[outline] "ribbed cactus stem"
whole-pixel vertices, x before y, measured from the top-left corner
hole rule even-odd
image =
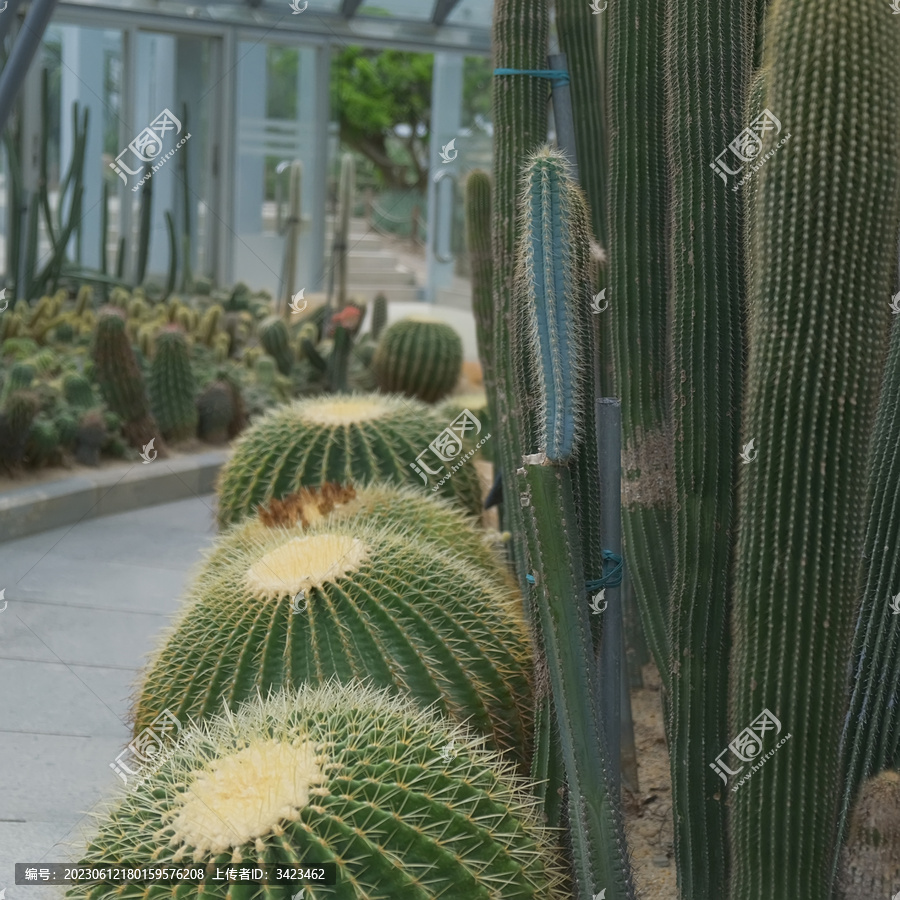
[[[614,176],[610,182],[610,308],[598,317],[609,317],[614,363],[614,395],[622,399],[622,520],[626,563],[646,638],[664,685],[669,684],[668,596],[672,572],[674,467],[669,390],[666,219],[666,167],[664,137],[663,47],[665,6],[663,0],[636,0],[630,4],[613,3],[603,15],[608,17],[611,169]]]
[[[346,152],[341,159],[339,186],[338,213],[335,229],[334,245],[335,249],[333,262],[337,292],[336,307],[343,310],[347,303],[347,284],[349,229],[354,199],[355,181],[355,161],[352,154]]]
[[[580,900],[589,900],[602,890],[606,900],[632,900],[636,896],[632,882],[622,816],[614,798],[602,749],[604,741],[594,673],[595,663],[578,530],[569,467],[550,464],[544,452],[525,457],[517,480],[525,481],[525,514],[528,518],[530,555],[536,583],[533,592],[557,717],[560,741],[568,785],[569,827],[578,893]]]
[[[371,328],[371,336],[376,341],[378,340],[387,323],[388,315],[388,301],[386,297],[383,293],[379,293],[374,299],[373,304]]]
[[[859,562],[865,544],[868,462],[887,339],[900,213],[900,109],[897,104],[895,60],[900,52],[900,35],[884,6],[861,0],[824,6],[814,0],[774,0],[766,12],[762,104],[782,125],[764,132],[749,210],[749,354],[744,405],[744,440],[755,439],[759,457],[743,467],[739,494],[731,722],[743,729],[764,708],[771,710],[794,736],[732,799],[732,900],[784,897],[813,900],[829,897],[843,774],[838,756],[847,703],[845,690],[859,597]],[[875,557],[876,569],[893,564]]]
[[[869,492],[872,499],[862,557],[861,604],[854,632],[851,677],[852,694],[849,713],[844,726],[842,759],[846,759],[846,775],[840,823],[840,838],[844,836],[855,794],[863,780],[885,768],[900,768],[900,711],[896,702],[897,685],[900,681],[900,612],[900,548],[900,377],[900,317],[893,324],[889,353],[885,368],[869,466]]]
[[[471,271],[472,291],[472,309],[475,322],[478,351],[482,369],[484,387],[487,394],[492,421],[496,421],[496,378],[493,345],[493,259],[491,251],[491,180],[487,172],[476,170],[469,174],[465,186],[466,239]]]
[[[551,462],[564,462],[575,452],[576,438],[581,436],[586,399],[582,391],[581,377],[586,367],[589,277],[587,270],[587,209],[583,196],[571,176],[568,162],[562,153],[544,147],[530,159],[523,173],[522,212],[522,232],[517,262],[519,267],[517,299],[525,319],[523,326],[530,338],[527,342],[531,371],[537,380],[523,396],[535,391],[539,408],[536,418],[539,444]]]
[[[753,0],[674,0],[665,6],[665,121],[670,181],[669,221],[675,502],[674,565],[670,597],[671,689],[668,721],[676,857],[681,895],[696,900],[722,900],[727,890],[725,795],[717,775],[708,768],[728,742],[729,615],[733,590],[731,567],[735,526],[734,494],[739,458],[739,421],[743,350],[741,319],[745,287],[741,195],[728,190],[710,173],[708,163],[741,133],[754,39],[748,8]],[[745,728],[761,710],[757,710],[736,728]]]

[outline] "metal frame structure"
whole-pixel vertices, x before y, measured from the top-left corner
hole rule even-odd
[[[490,51],[490,29],[447,24],[448,18],[462,0],[435,0],[428,20],[359,15],[364,0],[342,0],[333,12],[321,12],[309,7],[303,16],[291,15],[288,0],[260,2],[202,2],[195,5],[169,0],[58,0],[51,24],[121,30],[123,45],[122,111],[119,142],[124,147],[132,136],[138,77],[136,51],[139,33],[162,33],[213,39],[213,120],[217,123],[208,163],[212,179],[208,201],[215,231],[210,247],[210,269],[218,283],[230,283],[236,277],[233,268],[235,235],[228,229],[236,214],[235,180],[237,173],[236,111],[238,42],[247,41],[316,48],[315,170],[309,173],[315,218],[323,222],[326,214],[325,173],[328,161],[330,62],[333,49],[348,44],[370,47],[465,55],[487,55]],[[120,204],[120,234],[131,234],[133,218],[130,202]],[[324,232],[312,234],[314,259],[324,259]]]

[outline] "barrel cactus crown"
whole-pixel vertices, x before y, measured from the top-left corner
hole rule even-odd
[[[166,708],[181,718],[207,716],[274,688],[339,680],[369,679],[376,685],[408,693],[423,706],[434,704],[441,712],[468,724],[524,763],[529,755],[531,710],[530,649],[519,595],[478,568],[459,560],[402,529],[326,521],[301,533],[295,527],[278,527],[253,535],[216,561],[217,574],[200,578],[188,596],[184,611],[150,665],[134,711],[136,734]]]
[[[448,424],[425,405],[410,399],[379,395],[354,394],[345,396],[308,398],[279,407],[254,423],[235,445],[233,454],[219,476],[219,524],[228,525],[252,513],[258,505],[280,498],[305,486],[320,486],[327,482],[360,484],[385,481],[426,486],[412,466],[446,428]],[[481,511],[481,487],[475,466],[467,465],[455,472],[444,487],[444,493],[473,514]],[[429,453],[430,466],[436,465],[433,455]]]
[[[156,337],[154,358],[152,362],[148,384],[152,409],[164,437],[168,440],[182,440],[196,436],[198,416],[196,401],[196,385],[190,362],[190,353],[185,335],[179,326],[171,325],[163,328]]]
[[[247,518],[221,535],[199,573],[197,580],[218,575],[220,561],[227,558],[234,548],[248,545],[272,527],[292,527],[302,532],[327,517],[332,521],[351,522],[387,527],[405,526],[419,537],[511,584],[511,575],[492,538],[495,532],[487,532],[471,517],[449,502],[406,486],[382,483],[354,487],[329,483],[319,487],[305,488],[259,508],[257,517]]]
[[[172,736],[162,764],[109,810],[84,853],[80,865],[120,862],[135,866],[269,864],[336,863],[336,886],[323,889],[340,900],[382,897],[453,900],[487,897],[503,900],[562,900],[562,879],[557,853],[538,818],[534,798],[508,762],[484,747],[481,740],[408,701],[364,686],[331,684],[278,693],[246,703],[236,715],[218,716]],[[113,885],[78,885],[68,895],[95,900],[122,894]],[[236,885],[213,881],[203,886],[202,896],[217,900],[234,897]],[[187,885],[170,883],[153,886],[156,897],[184,896]],[[265,896],[290,896],[297,888],[265,889]]]
[[[458,381],[463,359],[463,349],[460,337],[450,325],[430,319],[411,317],[395,323],[386,329],[380,340],[373,359],[373,368],[379,387],[386,392],[397,392],[429,402],[435,402],[449,393]]]

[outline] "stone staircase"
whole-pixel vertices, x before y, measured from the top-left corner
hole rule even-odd
[[[388,300],[394,302],[414,302],[422,299],[422,288],[416,284],[416,274],[412,268],[403,264],[388,246],[389,240],[383,238],[370,228],[363,219],[352,219],[350,224],[347,292],[350,297],[356,297],[365,302],[369,302],[379,293],[384,293]],[[330,253],[332,238],[332,221],[326,225],[325,289],[327,290],[329,270],[331,264]]]

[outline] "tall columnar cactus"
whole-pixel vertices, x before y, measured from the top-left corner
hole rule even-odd
[[[294,360],[294,355],[290,345],[290,337],[287,327],[281,318],[273,316],[263,321],[258,328],[259,339],[266,352],[275,359],[281,374],[290,375]]]
[[[370,332],[373,340],[377,341],[380,337],[382,332],[387,324],[388,314],[388,302],[386,296],[382,293],[380,293],[374,298],[372,310],[372,316]]]
[[[332,262],[333,274],[336,285],[336,308],[343,309],[347,304],[347,284],[350,222],[354,202],[355,186],[355,161],[352,153],[345,153],[341,159],[338,198],[338,209],[334,229]]]
[[[178,325],[165,326],[158,334],[155,343],[155,353],[151,366],[148,385],[152,409],[164,437],[168,440],[184,440],[196,436],[198,415],[196,403],[197,391],[195,379],[190,364],[190,356],[184,332]]]
[[[872,499],[862,556],[861,605],[856,622],[851,660],[852,692],[849,714],[844,726],[842,759],[847,760],[839,836],[844,837],[852,804],[862,781],[886,767],[900,768],[900,725],[895,695],[900,676],[900,615],[895,612],[900,605],[894,598],[900,595],[900,516],[896,513],[900,502],[900,320],[895,318],[873,436],[873,443],[869,466],[869,492]]]
[[[597,315],[608,318],[614,361],[614,395],[622,400],[622,520],[627,571],[633,585],[645,635],[664,684],[669,684],[668,597],[672,574],[674,470],[668,354],[666,215],[666,166],[664,140],[663,51],[665,0],[636,0],[630,4],[612,3],[604,15],[608,16],[611,177],[609,195],[610,244],[609,309]]]
[[[528,418],[533,443],[525,449],[516,477],[525,513],[540,636],[547,662],[569,792],[569,827],[579,896],[585,900],[600,891],[609,900],[634,897],[621,813],[608,778],[586,583],[582,526],[575,501],[581,474],[577,457],[594,452],[594,431],[584,428],[589,397],[584,375],[590,369],[588,243],[587,205],[562,153],[542,148],[529,162],[523,174],[521,242],[517,253],[519,317],[514,335],[516,397]]]
[[[401,393],[429,402],[436,402],[451,391],[458,381],[462,364],[463,350],[461,338],[450,325],[427,318],[409,317],[390,326],[383,335],[376,349],[372,365],[378,385],[384,391]]]
[[[477,346],[492,420],[496,422],[496,381],[494,349],[493,260],[491,242],[492,211],[491,206],[491,182],[489,174],[479,169],[469,173],[465,186],[466,239],[471,271],[472,291],[472,309],[475,321]]]
[[[517,202],[520,190],[519,176],[528,156],[546,142],[548,82],[531,75],[495,75],[493,87],[493,120],[495,128],[492,187],[493,325],[493,353],[496,369],[495,408],[492,412],[497,428],[495,451],[499,475],[511,485],[525,449],[523,424],[514,391],[511,341],[515,319],[515,257],[518,229]],[[549,0],[494,0],[492,29],[493,67],[502,69],[537,70],[545,68],[549,37]],[[536,694],[536,741],[534,778],[543,788],[544,809],[551,825],[557,825],[561,806],[556,779],[560,766],[555,743],[555,714],[546,680],[539,682]],[[523,512],[515,498],[503,505],[504,526],[512,533],[511,549],[521,590],[527,591],[527,554]],[[539,655],[535,664],[542,671],[546,661]]]
[[[240,536],[226,535],[228,553],[219,554],[189,593],[184,613],[150,665],[134,711],[134,729],[137,734],[166,708],[182,719],[214,714],[270,689],[338,679],[362,679],[413,696],[424,708],[433,704],[443,714],[466,722],[526,767],[531,747],[530,648],[517,592],[479,568],[422,540],[407,524],[392,527],[352,520],[326,520],[305,530],[281,525],[261,531],[239,525]],[[197,641],[198,630],[203,630],[208,639]]]
[[[733,728],[745,728],[766,707],[793,737],[733,798],[730,835],[734,867],[731,896],[736,900],[776,897],[816,900],[829,896],[843,773],[838,758],[854,623],[859,603],[859,560],[864,546],[868,459],[887,339],[900,213],[900,119],[893,62],[900,51],[900,34],[881,5],[858,0],[825,7],[813,0],[776,0],[768,7],[759,105],[780,121],[763,134],[760,171],[751,174],[756,187],[749,204],[749,355],[744,406],[744,441],[754,440],[758,458],[741,468],[731,699]]]
[[[23,462],[31,428],[39,408],[38,397],[32,392],[25,390],[16,390],[7,397],[0,412],[0,464],[8,468],[14,468]]]
[[[427,456],[426,469],[441,474],[441,464],[428,448],[448,426],[425,405],[408,399],[376,395],[353,395],[337,398],[327,396],[307,399],[277,408],[253,424],[243,435],[219,477],[219,523],[230,524],[249,514],[261,503],[281,498],[303,486],[318,486],[328,482],[363,484],[383,480],[438,489],[412,468],[420,457]],[[446,483],[446,493],[468,511],[478,514],[481,507],[481,488],[475,466],[465,464]]]
[[[2,394],[0,394],[0,406],[2,406],[13,392],[23,390],[27,390],[33,383],[36,373],[34,365],[28,362],[16,362],[10,368],[4,381]]]
[[[665,6],[665,128],[671,202],[669,210],[673,409],[674,469],[674,566],[670,597],[671,672],[668,735],[671,758],[675,850],[681,894],[694,900],[722,900],[728,876],[725,824],[725,793],[711,765],[728,741],[729,617],[734,589],[731,574],[735,527],[735,490],[739,452],[745,277],[742,196],[726,187],[710,171],[710,163],[741,134],[753,52],[753,0],[726,0],[715,4],[698,0],[674,0]],[[668,440],[657,402],[643,403],[642,416],[662,427],[658,439]],[[650,330],[651,348],[657,346],[661,299],[657,293],[652,303],[658,311]],[[622,28],[635,28],[622,11]],[[655,462],[665,466],[665,452]]]
[[[380,896],[457,900],[489,896],[498,900],[563,900],[563,878],[554,847],[539,820],[533,799],[508,762],[483,747],[483,742],[408,700],[356,685],[329,684],[254,699],[235,714],[199,723],[172,740],[159,767],[111,809],[80,860],[85,867],[115,861],[142,867],[173,866],[193,862],[234,865],[236,860],[303,866],[315,861],[336,863],[336,888],[323,888],[346,900]],[[101,900],[119,894],[113,884],[73,887],[72,896]],[[233,897],[239,885],[213,881],[203,886],[203,895],[216,900]],[[183,883],[173,882],[153,888],[160,897],[181,896]],[[276,889],[287,896],[295,890],[280,886]]]
[[[154,438],[159,456],[165,455],[159,429],[152,415],[143,376],[125,331],[125,317],[117,308],[107,307],[98,318],[92,351],[96,378],[104,399],[111,410],[121,417],[124,423],[123,434],[131,446],[140,449]]]

